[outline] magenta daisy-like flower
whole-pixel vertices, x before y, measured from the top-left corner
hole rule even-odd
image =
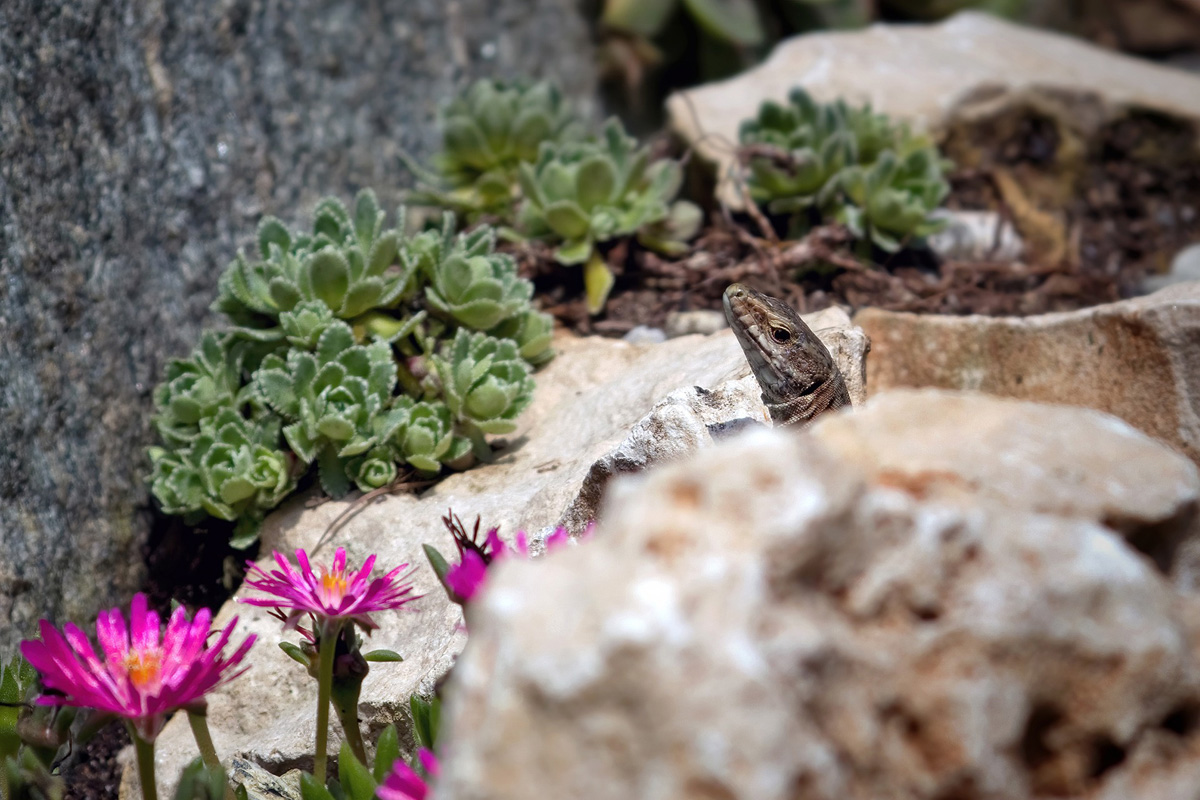
[[[398,758],[394,763],[392,770],[383,783],[376,789],[376,796],[382,800],[426,800],[430,790],[428,785],[421,775],[406,764],[403,760]],[[436,777],[439,771],[438,761],[432,752],[424,748],[419,751],[419,760],[426,773],[431,777]]]
[[[119,608],[100,613],[97,623],[97,639],[105,658],[98,658],[87,636],[76,626],[68,622],[61,633],[46,619],[40,622],[41,641],[27,640],[21,643],[21,653],[41,674],[44,686],[59,693],[39,696],[38,704],[78,706],[113,713],[131,721],[140,738],[152,743],[162,729],[167,713],[198,702],[212,689],[240,675],[248,666],[233,672],[257,638],[251,634],[228,658],[222,654],[238,620],[234,618],[211,645],[205,645],[210,634],[211,612],[202,608],[190,623],[182,605],[173,612],[165,629],[161,631],[159,614],[147,608],[147,597],[140,593],[133,597],[128,628]]]
[[[338,547],[331,567],[319,566],[320,575],[315,574],[303,549],[296,549],[298,570],[279,552],[272,553],[279,568],[268,572],[248,561],[247,585],[271,596],[259,598],[239,598],[240,602],[258,606],[288,609],[284,627],[294,627],[302,615],[311,614],[319,627],[322,622],[351,621],[369,632],[379,627],[369,614],[398,608],[420,597],[413,594],[412,584],[403,581],[408,564],[402,564],[381,577],[370,579],[376,556],[371,554],[357,572],[347,569],[345,549]]]
[[[500,539],[497,528],[493,527],[487,531],[483,541],[479,541],[480,518],[476,519],[473,531],[468,531],[458,517],[451,511],[441,519],[453,537],[459,556],[459,563],[448,566],[443,579],[453,601],[463,606],[482,590],[485,583],[488,569],[492,562],[515,556],[529,558],[528,538],[524,530],[516,532],[513,546],[507,545]],[[545,539],[545,548],[548,553],[570,543],[570,535],[565,528],[559,527]],[[590,536],[592,528],[590,523],[583,536]]]

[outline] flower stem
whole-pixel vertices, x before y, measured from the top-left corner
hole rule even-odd
[[[206,712],[188,710],[187,713],[190,726],[204,762],[209,768],[215,770],[221,768],[220,761],[215,749],[207,723]],[[235,795],[231,784],[226,779],[225,784],[225,800],[235,800]]]
[[[140,784],[141,783],[143,800],[157,800],[157,791],[154,760],[154,743],[143,740],[131,727],[131,737],[134,743]]]
[[[316,747],[313,777],[319,785],[325,786],[329,720],[330,694],[338,631],[336,625],[327,625],[321,632],[319,644],[318,701],[316,728]]]

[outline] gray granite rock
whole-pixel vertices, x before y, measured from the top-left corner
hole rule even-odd
[[[409,178],[397,162],[401,147],[421,157],[435,149],[434,110],[455,88],[480,75],[554,76],[571,96],[591,98],[595,83],[587,28],[573,0],[381,0],[367,4],[340,0],[231,0],[215,3],[6,0],[0,7],[0,553],[0,649],[8,649],[41,616],[82,619],[133,591],[148,524],[144,448],[150,441],[151,391],[169,358],[186,354],[207,321],[218,275],[265,212],[301,222],[323,192],[349,197],[360,186],[373,185],[389,207]]]

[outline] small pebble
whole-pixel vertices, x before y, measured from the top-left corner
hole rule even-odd
[[[723,312],[715,310],[694,310],[679,312],[670,312],[667,316],[665,327],[666,338],[672,338],[692,334],[710,334],[727,327],[728,323]]]
[[[635,344],[657,344],[666,341],[667,337],[665,333],[662,329],[652,327],[644,325],[638,325],[627,332],[622,338],[624,341]]]

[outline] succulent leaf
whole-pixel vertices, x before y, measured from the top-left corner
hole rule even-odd
[[[746,153],[745,174],[751,197],[776,214],[792,214],[792,230],[799,230],[815,219],[838,219],[856,235],[889,252],[899,249],[906,240],[938,230],[930,215],[948,194],[943,162],[932,143],[866,106],[850,107],[843,100],[820,104],[799,86],[790,92],[788,104],[763,103],[756,118],[743,122],[739,136]]]
[[[517,173],[522,163],[535,161],[542,143],[572,141],[582,137],[583,127],[580,120],[555,87],[548,83],[525,84],[480,80],[440,110],[444,149],[435,161],[440,181],[435,185],[423,185],[413,196],[416,201],[453,210],[472,220],[485,213],[508,217],[521,194]]]
[[[536,164],[523,164],[518,173],[525,197],[519,217],[519,228],[524,235],[558,244],[554,257],[564,265],[592,263],[595,245],[634,234],[650,233],[640,241],[662,251],[679,252],[685,240],[696,232],[690,225],[662,225],[675,214],[673,202],[682,182],[682,171],[677,162],[662,160],[650,164],[648,147],[639,147],[615,118],[608,121],[598,141],[543,145]],[[594,282],[593,299],[608,293],[598,289],[605,281]],[[691,214],[683,208],[678,213],[681,220]],[[593,313],[600,311],[593,301]]]
[[[460,425],[471,439],[477,456],[485,459],[489,454],[482,433],[507,433],[515,429],[515,418],[532,399],[533,382],[527,363],[522,359],[514,341],[496,338],[483,333],[471,334],[460,328],[444,354],[434,356],[432,360],[442,383],[444,400],[456,423]]]

